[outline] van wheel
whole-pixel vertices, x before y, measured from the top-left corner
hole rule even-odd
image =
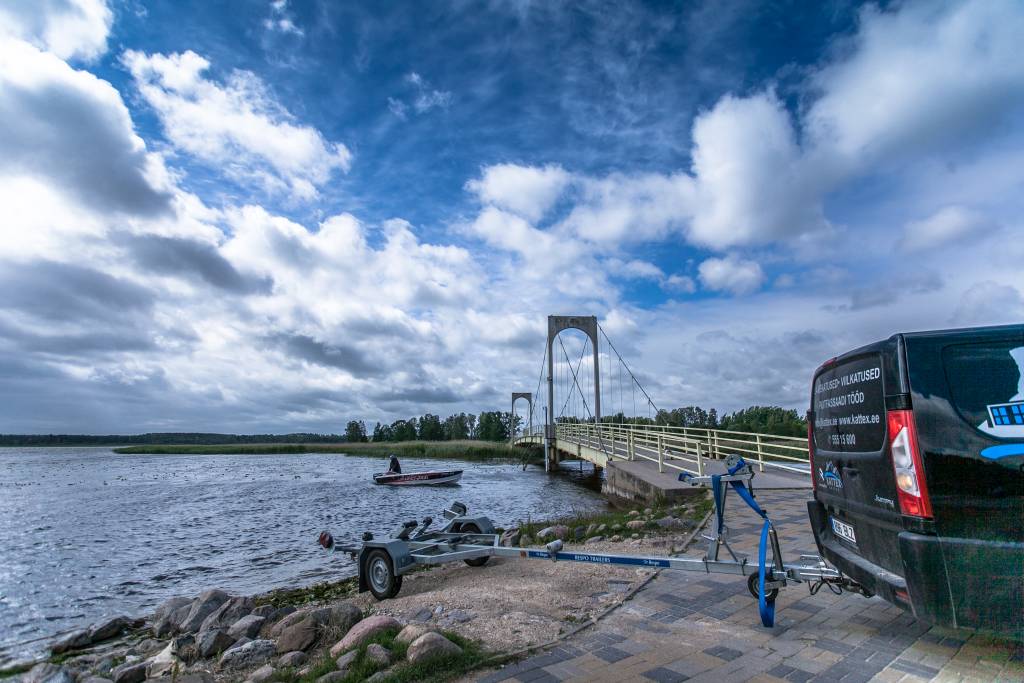
[[[465,564],[471,567],[480,567],[486,565],[490,558],[488,555],[483,557],[464,560]],[[462,526],[461,531],[467,533],[471,533],[476,534],[481,532],[477,524],[469,523]]]
[[[374,549],[368,555],[365,562],[365,569],[367,581],[370,591],[378,601],[395,597],[400,591],[402,584],[402,577],[395,574],[390,556],[384,549]]]
[[[748,589],[752,596],[756,599],[760,599],[759,584],[759,573],[754,573],[748,577],[747,583]],[[779,588],[773,588],[767,594],[766,599],[770,602],[775,600],[779,593]]]

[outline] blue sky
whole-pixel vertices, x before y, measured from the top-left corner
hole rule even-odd
[[[762,402],[804,409],[810,372],[822,359],[899,330],[1019,322],[1024,312],[1020,258],[1024,69],[1015,52],[1024,12],[1017,2],[798,3],[444,2],[420,3],[19,1],[0,7],[0,212],[0,278],[11,293],[0,308],[0,431],[338,431],[345,421],[504,408],[509,391],[532,389],[548,313],[597,314],[662,407],[696,404],[728,410]]]

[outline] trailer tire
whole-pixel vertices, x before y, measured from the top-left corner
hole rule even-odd
[[[464,560],[465,564],[471,567],[480,567],[485,565],[491,557],[485,556],[483,557]],[[479,527],[473,523],[467,523],[462,526],[461,531],[468,533],[474,533],[476,534],[481,533]]]
[[[377,600],[383,600],[395,597],[400,591],[402,584],[402,576],[396,575],[394,571],[392,560],[388,552],[382,549],[374,549],[369,552],[365,560],[364,569],[368,587],[370,591]]]
[[[759,586],[759,573],[755,573],[748,576],[747,584],[750,594],[756,599],[760,599]],[[774,588],[767,592],[767,602],[774,602],[779,593],[779,588]]]

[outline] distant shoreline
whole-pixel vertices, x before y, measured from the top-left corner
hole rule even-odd
[[[386,457],[392,453],[401,458],[432,457],[465,460],[508,460],[533,462],[541,459],[536,448],[510,446],[506,443],[464,440],[456,441],[427,441],[347,443],[324,444],[320,443],[282,443],[203,445],[138,445],[113,448],[114,452],[120,454],[185,454],[208,455],[259,454],[299,454],[324,453],[378,457]]]

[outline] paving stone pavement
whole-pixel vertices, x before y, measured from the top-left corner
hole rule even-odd
[[[842,683],[946,681],[1024,681],[1024,646],[977,633],[931,627],[879,598],[866,599],[856,594],[835,595],[824,588],[812,597],[805,586],[795,585],[782,590],[776,604],[776,625],[770,629],[761,627],[756,604],[741,577],[663,570],[631,599],[595,625],[529,658],[478,677],[484,683],[500,681],[632,681],[666,683],[682,681],[725,683],[751,680],[760,683],[838,681]],[[809,491],[760,491],[756,497],[775,522],[786,561],[796,561],[800,554],[817,554],[805,511]],[[736,497],[730,495],[728,515],[731,544],[738,555],[756,559],[761,520]],[[698,538],[686,555],[702,557],[704,543]]]

